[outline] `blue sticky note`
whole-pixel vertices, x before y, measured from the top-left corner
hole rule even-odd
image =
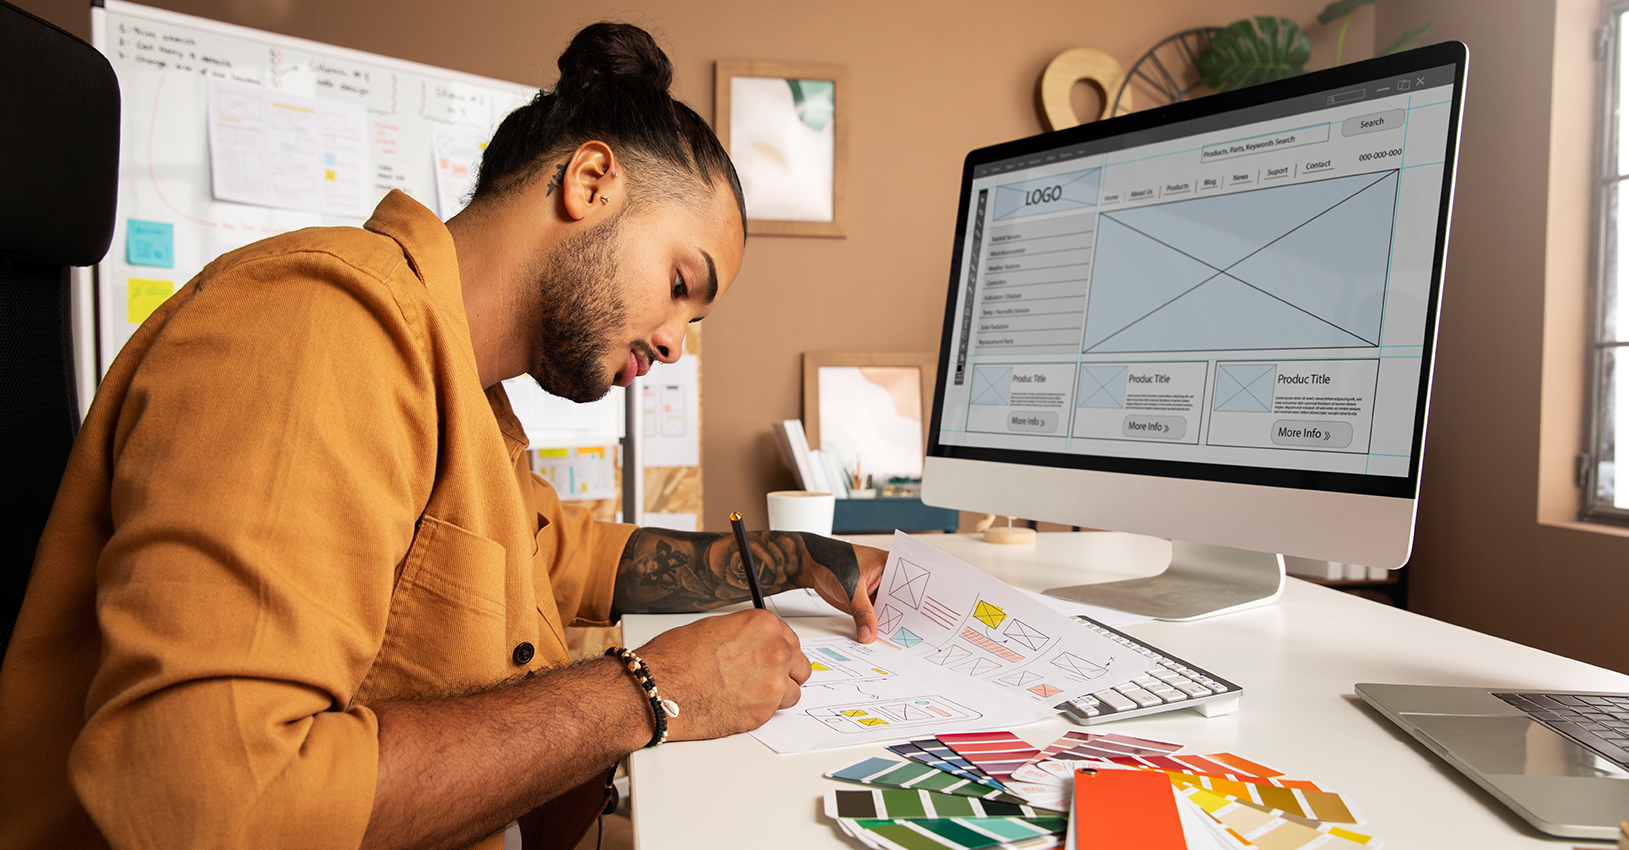
[[[127,262],[132,265],[167,268],[174,268],[175,263],[174,244],[174,229],[172,224],[129,219],[127,223]]]

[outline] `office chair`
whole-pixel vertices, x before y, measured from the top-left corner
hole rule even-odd
[[[95,265],[106,254],[114,227],[120,108],[118,83],[109,62],[91,46],[63,30],[0,0],[0,110],[7,128],[0,136],[0,461],[0,486],[7,494],[6,518],[0,533],[0,657],[9,643],[28,580],[39,538],[49,514],[79,424],[70,317],[69,267]]]

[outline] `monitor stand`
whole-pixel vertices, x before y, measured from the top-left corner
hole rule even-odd
[[[1281,595],[1285,581],[1285,564],[1281,555],[1182,541],[1172,541],[1172,557],[1169,566],[1160,574],[1144,578],[1049,589],[1049,595],[1171,621],[1195,620],[1274,603]]]

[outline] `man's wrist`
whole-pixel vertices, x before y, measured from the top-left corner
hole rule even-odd
[[[653,672],[642,658],[630,648],[612,646],[605,651],[604,656],[617,658],[642,691],[650,708],[654,723],[654,732],[645,748],[653,748],[668,741],[668,720],[679,716],[679,706],[674,700],[662,697]]]
[[[625,755],[647,746],[657,733],[656,721],[648,698],[642,687],[630,673],[621,659],[607,654],[590,663],[603,667],[606,677],[603,688],[607,711],[604,716],[609,720],[620,719],[614,735],[617,751]],[[609,738],[612,730],[606,729]]]

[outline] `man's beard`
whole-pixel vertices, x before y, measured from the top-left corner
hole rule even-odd
[[[552,251],[543,268],[537,269],[532,276],[537,282],[537,323],[541,344],[540,364],[530,372],[543,390],[575,402],[592,402],[608,393],[614,375],[605,375],[605,362],[614,332],[624,325],[627,306],[614,290],[617,271],[616,249],[620,242],[623,210],[615,216],[588,231],[567,237]]]

